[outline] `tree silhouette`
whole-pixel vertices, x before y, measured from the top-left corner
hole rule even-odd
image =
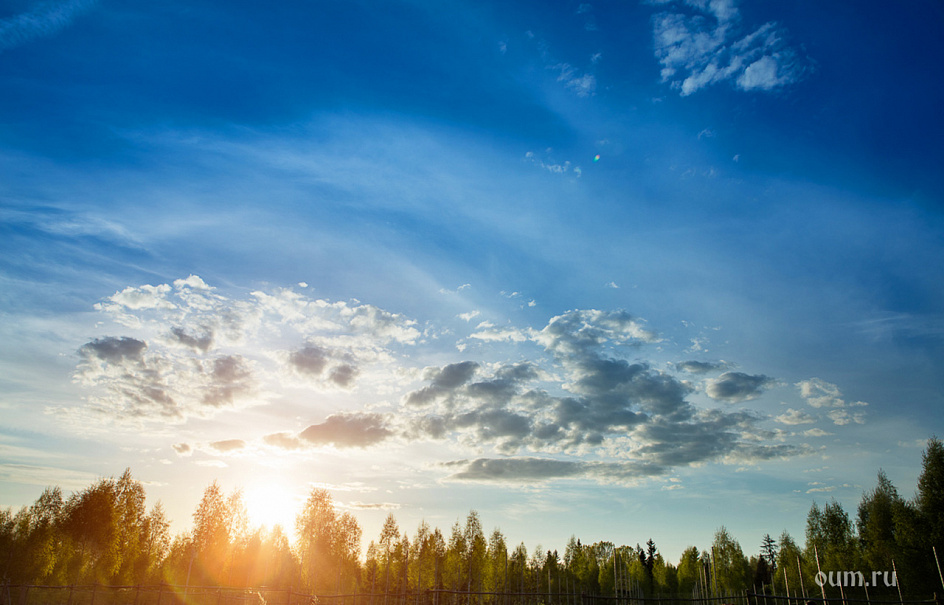
[[[932,548],[940,547],[944,506],[944,444],[932,437],[924,451],[915,499],[904,500],[881,469],[875,487],[863,493],[854,525],[839,502],[813,503],[806,517],[806,544],[801,548],[785,530],[777,541],[764,534],[759,555],[747,561],[738,542],[723,525],[716,532],[709,552],[694,546],[685,549],[676,567],[665,561],[651,537],[644,546],[622,546],[603,540],[590,545],[571,535],[563,554],[537,545],[531,555],[523,542],[511,550],[498,528],[486,536],[480,516],[474,509],[453,524],[448,544],[441,530],[421,521],[412,540],[389,513],[378,538],[369,544],[364,561],[360,560],[361,529],[353,515],[338,512],[328,490],[313,489],[296,518],[293,545],[281,526],[269,530],[250,528],[239,489],[226,496],[216,481],[206,488],[193,514],[193,529],[170,538],[169,521],[160,502],[147,512],[145,488],[127,470],[118,478],[101,479],[64,499],[59,487],[46,488],[32,506],[0,510],[0,572],[7,583],[50,584],[160,582],[195,585],[291,587],[321,594],[421,591],[433,588],[495,592],[538,592],[639,597],[677,595],[688,598],[740,594],[753,585],[773,586],[778,593],[805,598],[813,593],[818,558],[823,571],[888,571],[893,562],[909,595],[927,598],[938,588]],[[873,584],[872,595],[882,591]]]

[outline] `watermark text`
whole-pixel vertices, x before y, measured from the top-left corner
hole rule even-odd
[[[871,578],[862,572],[858,571],[832,571],[826,572],[820,571],[815,575],[814,580],[817,585],[821,587],[825,586],[838,587],[874,587],[878,586],[893,587],[897,587],[897,575],[895,571],[890,572],[886,571],[875,571],[871,572]]]

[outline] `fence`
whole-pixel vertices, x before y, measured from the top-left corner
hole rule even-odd
[[[359,593],[327,595],[314,595],[289,589],[265,588],[229,588],[213,586],[184,586],[167,584],[124,586],[86,585],[50,586],[9,584],[0,586],[0,605],[855,605],[864,603],[868,605],[944,605],[936,594],[934,599],[914,600],[897,599],[889,600],[844,598],[828,599],[747,593],[720,597],[652,597],[592,595],[581,593],[496,592],[482,592],[434,589],[404,593]]]

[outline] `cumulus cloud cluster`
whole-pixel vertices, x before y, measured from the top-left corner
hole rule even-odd
[[[388,360],[390,343],[412,344],[421,335],[413,321],[370,305],[310,299],[286,288],[272,293],[257,291],[242,300],[223,297],[196,275],[167,284],[128,287],[96,306],[134,335],[104,336],[80,346],[74,379],[90,389],[88,411],[117,420],[154,420],[182,422],[193,416],[210,416],[222,409],[265,402],[264,383],[293,379],[315,390],[354,390],[363,365]]]
[[[640,320],[623,311],[576,310],[552,318],[541,330],[502,330],[513,343],[525,339],[542,347],[547,356],[539,362],[491,363],[468,360],[427,368],[421,374],[423,385],[402,395],[395,419],[371,413],[351,414],[311,427],[299,435],[281,434],[266,437],[268,445],[290,449],[325,443],[327,424],[337,423],[340,437],[334,444],[363,446],[395,439],[402,441],[433,440],[461,443],[467,449],[501,455],[442,462],[455,480],[528,482],[538,480],[578,478],[600,481],[626,481],[667,473],[673,468],[718,460],[755,460],[789,456],[804,452],[804,447],[773,442],[775,434],[760,428],[761,416],[748,411],[698,410],[687,398],[696,389],[692,385],[645,362],[630,362],[617,356],[621,348],[636,348],[659,342],[661,338]],[[767,377],[728,372],[712,384],[721,398],[733,402],[755,398],[773,381]],[[716,371],[728,365],[689,362],[687,366],[701,372]]]
[[[267,445],[290,450],[326,445],[332,445],[336,447],[366,447],[379,443],[394,434],[387,426],[387,418],[379,413],[361,413],[342,413],[329,416],[324,422],[311,425],[297,434],[285,432],[266,435],[263,440]]]
[[[804,426],[806,437],[826,435],[813,414],[792,408],[774,419],[750,404],[783,384],[770,376],[739,371],[731,362],[690,360],[658,364],[646,359],[645,351],[665,345],[659,333],[628,312],[585,309],[558,314],[540,328],[460,323],[468,332],[457,337],[461,354],[478,356],[425,367],[411,367],[411,353],[425,342],[415,321],[370,305],[313,299],[291,290],[252,293],[244,298],[227,298],[195,276],[169,284],[123,289],[98,306],[132,334],[97,338],[79,347],[76,378],[91,389],[88,410],[114,418],[177,423],[277,397],[271,384],[290,384],[313,393],[332,391],[343,401],[369,376],[371,388],[383,390],[385,403],[376,402],[376,389],[360,400],[352,396],[350,409],[313,411],[308,427],[265,434],[243,434],[201,444],[176,443],[177,455],[227,456],[272,451],[301,455],[318,448],[400,448],[423,442],[442,444],[442,456],[434,466],[458,481],[528,482],[567,479],[626,482],[671,473],[675,469],[714,462],[739,464],[801,455],[812,450],[800,437],[769,425]],[[856,404],[846,404],[836,386],[815,378],[795,384],[799,397],[838,425],[863,421]],[[497,343],[521,348],[523,357],[513,361],[491,358],[489,351]]]
[[[765,23],[752,32],[745,34],[740,13],[733,0],[653,0],[653,4],[668,6],[672,9],[656,15],[653,20],[653,33],[655,56],[662,65],[661,78],[686,96],[713,84],[728,81],[740,90],[751,91],[770,91],[795,82],[801,77],[803,70],[799,54],[786,43],[784,29],[772,22]]]
[[[864,411],[854,409],[868,406],[866,402],[861,401],[848,403],[842,398],[842,394],[838,386],[827,382],[817,377],[796,383],[801,395],[811,407],[825,410],[828,417],[835,425],[844,425],[852,423],[859,424],[865,424],[865,415]]]

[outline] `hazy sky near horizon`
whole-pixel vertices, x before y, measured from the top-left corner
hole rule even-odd
[[[48,484],[72,491],[129,467],[183,531],[204,488],[216,478],[227,491],[242,487],[257,516],[284,519],[312,486],[324,487],[362,522],[365,548],[390,511],[410,534],[422,518],[445,530],[473,509],[515,543],[562,549],[569,536],[634,545],[652,538],[673,563],[687,545],[706,547],[722,524],[753,554],[764,534],[788,530],[800,541],[809,505],[835,497],[851,513],[882,467],[904,496],[912,495],[926,439],[944,433],[944,77],[944,9],[940,3],[667,1],[573,2],[254,2],[192,0],[143,5],[112,0],[10,0],[0,10],[0,507],[30,504]]]

